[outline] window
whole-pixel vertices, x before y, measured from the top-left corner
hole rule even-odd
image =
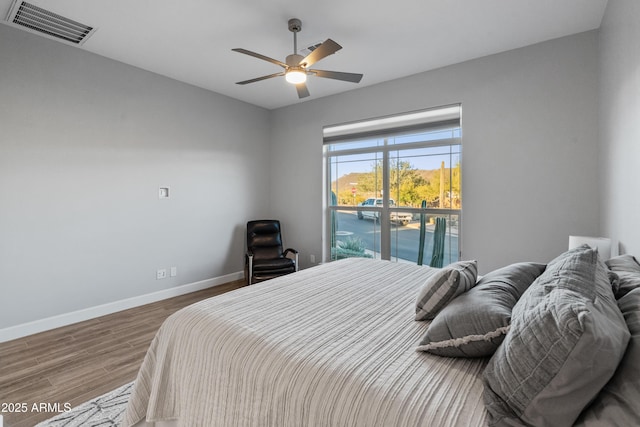
[[[349,257],[367,257],[432,265],[445,265],[458,260],[460,255],[462,201],[461,184],[461,152],[462,148],[461,105],[455,105],[377,119],[326,127],[323,129],[325,170],[325,259],[333,260]]]

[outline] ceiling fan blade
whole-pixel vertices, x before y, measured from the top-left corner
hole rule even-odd
[[[286,74],[283,72],[279,72],[281,73],[277,73],[260,77],[252,79],[239,82],[236,82],[236,84],[243,85],[268,79],[271,78],[280,76],[284,76]]]
[[[235,48],[231,50],[233,51],[245,54],[260,59],[267,61],[280,66],[287,69],[287,65],[284,63],[275,59],[241,48]]]
[[[298,95],[299,98],[302,98],[310,96],[310,94],[307,87],[305,83],[300,83],[295,85]]]
[[[355,83],[359,83],[363,76],[363,74],[351,73],[322,70],[310,69],[308,71],[320,77],[333,79]]]
[[[300,64],[304,64],[305,67],[308,67],[326,57],[336,52],[342,48],[339,44],[334,41],[330,39],[325,40],[319,47],[314,50],[301,61],[300,60]]]

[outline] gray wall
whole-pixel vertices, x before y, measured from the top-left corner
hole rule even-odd
[[[237,272],[243,270],[244,228],[247,219],[268,215],[268,147],[269,111],[215,94],[0,24],[0,287],[1,291],[0,328],[10,326]],[[178,277],[155,280],[156,268],[178,266]],[[171,187],[171,198],[158,200],[158,187],[166,185]]]
[[[602,188],[600,202],[602,206],[602,233],[620,242],[620,251],[640,255],[640,198],[637,193],[640,180],[640,53],[639,45],[640,35],[640,3],[636,0],[609,0],[600,31],[600,132]]]
[[[370,87],[274,110],[272,120],[271,183],[287,183],[287,191],[271,193],[271,212],[282,220],[291,245],[301,251],[302,266],[309,266],[309,253],[318,256],[322,251],[322,141],[321,128],[326,125],[461,102],[463,107],[463,259],[478,259],[480,271],[484,272],[511,262],[527,260],[547,261],[567,249],[569,234],[593,234],[599,231],[597,158],[598,154],[597,129],[597,32],[593,31],[486,57]]]
[[[270,215],[283,220],[285,244],[301,250],[302,267],[310,266],[309,255],[322,253],[322,126],[458,102],[463,104],[464,138],[463,176],[464,208],[463,258],[478,258],[482,272],[517,260],[548,260],[566,248],[569,234],[597,234],[599,230],[598,191],[597,98],[597,32],[580,34],[321,99],[313,100],[271,112],[32,35],[0,24],[0,283],[3,304],[0,313],[0,328],[6,327],[236,272],[242,269],[244,223],[249,219]],[[155,281],[155,269],[176,265],[179,277]],[[157,200],[158,186],[171,186],[170,200]]]

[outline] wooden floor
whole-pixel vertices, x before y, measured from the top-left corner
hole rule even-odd
[[[32,411],[33,404],[45,403],[76,406],[134,380],[149,345],[161,323],[172,313],[195,302],[244,286],[244,280],[242,280],[161,301],[37,334],[0,344],[0,403],[5,427],[30,427],[57,414]],[[15,404],[19,407],[26,405],[27,411],[23,413],[5,412],[16,409]]]

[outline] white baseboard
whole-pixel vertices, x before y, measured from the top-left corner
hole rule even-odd
[[[0,330],[0,343],[83,321],[139,306],[216,286],[233,281],[240,280],[244,277],[244,271],[225,275],[151,293],[75,311],[5,328]]]

